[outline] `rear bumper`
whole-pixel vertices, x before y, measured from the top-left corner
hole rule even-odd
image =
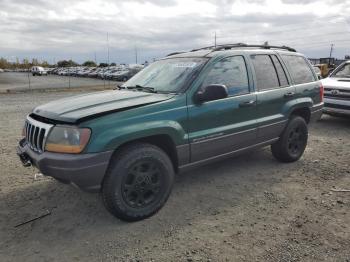
[[[324,104],[322,103],[315,105],[312,107],[311,106],[311,111],[310,122],[314,122],[320,119],[322,115]]]
[[[50,176],[64,183],[70,183],[74,184],[83,190],[93,192],[99,191],[104,176],[107,169],[110,158],[113,152],[110,151],[98,153],[82,154],[66,154],[46,152],[39,154],[30,149],[24,140],[21,140],[17,148],[17,154],[25,167],[30,165],[30,164],[38,168],[40,172],[47,176]]]

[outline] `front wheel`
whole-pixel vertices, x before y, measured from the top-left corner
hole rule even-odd
[[[174,171],[172,163],[166,153],[159,148],[153,145],[144,143],[138,143],[129,146],[121,150],[115,157],[111,159],[112,163],[107,171],[102,187],[102,195],[106,208],[115,216],[123,220],[130,221],[136,221],[144,219],[153,215],[164,205],[168,198],[172,188],[174,177]]]
[[[278,160],[282,162],[293,162],[298,160],[302,155],[306,147],[308,138],[308,128],[306,122],[303,117],[297,116],[292,116],[285,129],[277,142],[272,145],[271,146],[272,153],[274,157]]]

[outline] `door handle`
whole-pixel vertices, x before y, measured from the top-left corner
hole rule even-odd
[[[294,92],[290,92],[285,94],[284,95],[285,98],[293,97],[295,94]]]
[[[248,107],[253,106],[257,103],[256,102],[255,100],[249,100],[251,101],[246,101],[239,104],[240,107]]]

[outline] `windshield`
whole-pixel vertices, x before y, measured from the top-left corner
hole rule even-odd
[[[202,58],[171,58],[173,59],[168,59],[157,61],[151,64],[137,74],[124,84],[122,87],[128,88],[139,87],[143,87],[152,88],[156,92],[178,92],[184,85],[201,67],[208,59]]]
[[[332,73],[331,77],[341,77],[350,78],[350,63],[346,63],[348,64],[345,64],[341,66],[334,71],[334,73]]]

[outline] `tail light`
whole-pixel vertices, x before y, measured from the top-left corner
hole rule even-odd
[[[324,88],[322,84],[320,86],[320,99],[322,103],[324,99]]]

